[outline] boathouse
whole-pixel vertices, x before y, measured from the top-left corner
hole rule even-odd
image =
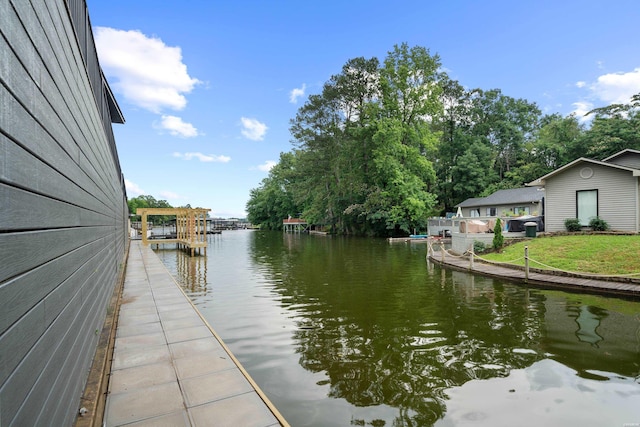
[[[105,319],[108,303],[112,296],[124,261],[128,215],[125,188],[112,131],[112,123],[123,123],[124,119],[99,66],[85,0],[0,1],[0,192],[0,408],[0,426],[72,425],[76,419],[83,391]]]

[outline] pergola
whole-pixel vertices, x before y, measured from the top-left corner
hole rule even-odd
[[[200,253],[200,248],[204,248],[204,254],[206,255],[207,240],[206,239],[206,216],[210,209],[198,208],[136,208],[136,214],[141,216],[142,228],[142,240],[144,245],[151,243],[156,245],[163,244],[176,243],[179,248],[190,249],[192,257],[196,248]],[[147,224],[149,215],[157,215],[176,216],[176,239],[151,240],[147,239]]]

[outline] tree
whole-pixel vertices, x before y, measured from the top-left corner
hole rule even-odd
[[[322,94],[310,96],[291,122],[290,130],[293,137],[293,144],[299,150],[298,177],[294,184],[296,193],[305,206],[304,216],[310,221],[329,225],[333,230],[344,231],[347,227],[357,225],[354,216],[363,200],[362,191],[367,184],[371,161],[369,141],[370,133],[363,128],[368,119],[369,104],[377,96],[378,62],[376,58],[367,59],[357,58],[348,61],[342,68],[342,73],[334,76],[323,86]]]
[[[452,210],[454,205],[460,200],[460,196],[455,193],[454,188],[455,182],[452,173],[459,159],[473,143],[474,139],[468,130],[472,127],[470,111],[471,104],[470,99],[470,92],[466,91],[458,82],[442,76],[440,83],[442,90],[440,97],[443,107],[443,113],[438,121],[434,122],[434,128],[440,132],[441,137],[437,145],[437,152],[434,163],[437,179],[437,185],[436,189],[439,203],[438,210],[443,213]]]
[[[137,208],[173,208],[166,200],[156,200],[153,196],[149,195],[140,195],[140,196],[130,199],[129,198],[127,202],[130,214],[135,216]],[[149,219],[154,225],[158,225],[168,221],[172,217],[163,215],[154,215],[149,217]]]
[[[459,203],[470,197],[477,197],[496,180],[496,175],[492,167],[493,154],[490,148],[478,142],[472,145],[458,158],[456,163],[451,169],[451,175],[453,183],[453,200],[455,200],[455,204]]]
[[[640,150],[640,93],[633,96],[629,104],[613,104],[607,107],[595,109],[586,114],[595,114],[591,127],[586,133],[584,139],[585,144],[589,147],[588,155],[598,159],[602,159],[627,148]]]
[[[435,157],[437,136],[428,123],[441,112],[438,81],[439,59],[423,48],[410,48],[405,44],[394,47],[380,68],[378,59],[356,58],[347,62],[339,75],[332,76],[319,95],[312,95],[291,122],[291,131],[298,154],[296,177],[291,186],[297,202],[304,207],[304,215],[312,222],[327,224],[333,231],[382,235],[400,231],[409,232],[412,228],[424,226],[435,203],[435,173],[430,158]]]
[[[501,219],[497,217],[496,223],[494,227],[494,236],[492,244],[494,249],[497,251],[501,251],[504,245],[504,237],[502,234],[502,228]]]
[[[295,174],[296,162],[297,161],[295,153],[281,153],[279,161],[270,171],[268,177],[262,180],[260,187],[251,190],[249,199],[246,205],[246,209],[248,214],[247,218],[252,224],[259,225],[265,229],[276,230],[282,228],[282,221],[290,215],[296,216],[300,212],[300,208],[295,202],[294,197],[291,191],[291,177]]]
[[[401,232],[408,233],[414,228],[425,227],[427,218],[432,213],[437,197],[431,192],[435,186],[435,171],[429,157],[434,158],[438,136],[431,128],[429,122],[441,114],[442,106],[440,99],[441,89],[438,84],[440,61],[437,55],[431,56],[426,48],[418,47],[409,48],[407,44],[403,44],[390,51],[380,71],[380,101],[377,105],[376,119],[370,124],[375,130],[372,140],[374,147],[372,152],[375,169],[373,180],[374,185],[365,202],[367,218],[379,227],[383,224],[392,233]]]

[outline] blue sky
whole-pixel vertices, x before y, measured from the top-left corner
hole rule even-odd
[[[146,193],[177,206],[188,204],[211,209],[212,216],[243,217],[250,189],[257,187],[282,152],[291,150],[289,122],[310,94],[319,93],[323,84],[350,59],[361,56],[383,60],[396,43],[423,46],[439,56],[448,75],[468,88],[499,89],[508,96],[535,102],[545,113],[582,114],[592,108],[626,101],[640,90],[640,4],[637,0],[617,1],[568,0],[558,1],[403,1],[360,0],[290,1],[199,0],[178,2],[153,0],[87,0],[100,61],[125,117],[126,125],[113,125],[129,198]]]

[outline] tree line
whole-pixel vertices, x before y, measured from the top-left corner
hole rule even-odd
[[[269,229],[280,229],[284,218],[297,215],[332,232],[359,235],[386,236],[425,230],[428,217],[452,211],[455,205],[470,197],[483,197],[499,189],[519,187],[579,157],[602,159],[625,148],[640,149],[640,94],[634,96],[628,104],[616,104],[593,110],[591,124],[587,127],[574,115],[544,114],[535,103],[507,96],[499,90],[466,89],[442,70],[440,58],[423,47],[409,47],[406,43],[394,47],[383,61],[359,57],[346,62],[340,73],[332,76],[324,85],[320,94],[312,94],[290,122],[293,150],[281,154],[278,162],[257,188],[252,189],[246,206],[250,223]]]
[[[150,195],[139,195],[141,196],[134,197],[127,200],[129,213],[132,220],[140,221],[141,217],[135,214],[138,208],[175,208],[164,199],[159,200]],[[155,225],[159,225],[175,219],[175,216],[159,215],[153,215],[148,217],[148,220]],[[177,207],[179,208],[186,208],[191,209],[191,205],[189,204],[182,206]]]

